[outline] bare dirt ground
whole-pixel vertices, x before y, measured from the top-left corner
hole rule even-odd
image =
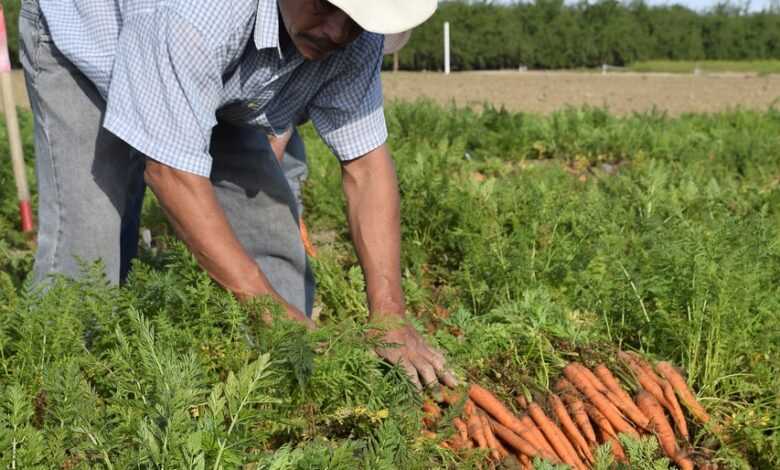
[[[514,111],[548,113],[569,105],[577,106],[586,105],[604,107],[617,114],[646,111],[654,107],[674,115],[686,112],[715,112],[737,107],[763,110],[773,104],[780,107],[780,75],[726,74],[689,75],[653,73],[646,74],[622,72],[603,75],[598,73],[557,71],[553,72],[531,72],[498,71],[494,72],[461,72],[446,76],[441,73],[415,72],[382,73],[386,100],[413,100],[424,96],[446,105],[453,101],[460,106],[481,107],[485,102]],[[14,71],[14,88],[19,106],[29,107],[23,77],[20,71]]]
[[[557,71],[553,72],[528,72],[502,71],[498,72],[461,72],[446,76],[441,73],[389,72],[382,75],[386,100],[410,100],[425,97],[444,104],[454,102],[460,106],[480,107],[485,102],[514,111],[549,113],[569,105],[577,106],[588,105],[606,108],[616,114],[646,111],[655,108],[676,115],[687,112],[715,112],[739,107],[764,110],[774,103],[780,107],[780,75],[730,74],[691,75],[651,73],[646,74],[622,72],[603,75],[599,73]]]

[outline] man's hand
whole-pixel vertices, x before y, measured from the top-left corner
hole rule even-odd
[[[449,387],[456,387],[459,383],[452,373],[446,366],[446,362],[441,352],[429,346],[413,326],[406,324],[386,330],[382,338],[382,343],[389,346],[376,348],[376,353],[389,362],[400,365],[406,372],[412,382],[420,389],[441,383]]]
[[[385,359],[404,368],[413,383],[419,387],[431,385],[440,382],[451,387],[457,383],[453,375],[446,368],[444,357],[440,352],[430,347],[415,329],[405,321],[405,303],[401,282],[400,251],[400,200],[394,164],[387,145],[382,145],[365,155],[342,165],[342,183],[347,202],[347,212],[352,238],[366,281],[366,289],[371,320],[381,328],[383,341],[390,346],[377,349],[378,354]]]

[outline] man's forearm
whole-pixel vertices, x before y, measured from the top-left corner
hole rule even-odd
[[[345,164],[342,168],[343,186],[347,201],[350,229],[352,237],[366,280],[368,303],[371,315],[404,315],[405,305],[401,282],[400,253],[400,201],[394,164],[386,146],[382,146],[359,159]]]
[[[235,235],[217,199],[209,179],[177,170],[149,159],[145,175],[146,181],[155,194],[178,236],[185,242],[202,267],[221,285],[242,300],[265,294],[271,295],[282,303],[294,319],[304,320],[302,313],[289,306],[274,290],[266,277],[256,263],[246,252]]]

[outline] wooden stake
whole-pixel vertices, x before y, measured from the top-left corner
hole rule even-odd
[[[12,86],[10,61],[7,42],[4,13],[0,5],[0,87],[2,91],[2,97],[14,177],[16,184],[20,210],[21,228],[22,232],[32,232],[34,228],[30,198],[29,188],[27,183],[21,139]]]

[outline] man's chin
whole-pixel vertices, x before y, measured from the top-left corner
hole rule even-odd
[[[314,52],[308,51],[304,52],[299,50],[299,51],[305,60],[316,61],[322,60],[328,57],[333,51],[323,52]]]
[[[295,45],[300,54],[307,60],[315,61],[325,59],[334,51],[330,50],[325,50],[321,49],[308,41],[303,41]]]

